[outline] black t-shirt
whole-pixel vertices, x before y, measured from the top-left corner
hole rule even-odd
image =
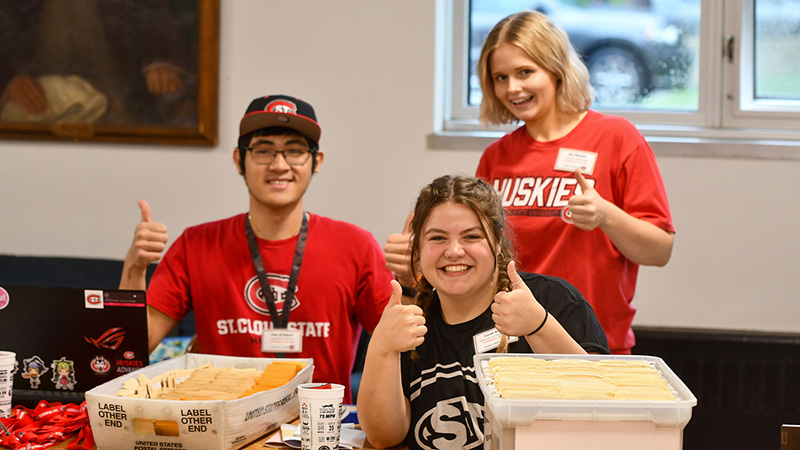
[[[406,442],[411,449],[470,449],[483,447],[484,439],[484,398],[479,386],[473,361],[476,352],[473,338],[476,334],[495,328],[490,307],[476,318],[464,323],[449,325],[442,318],[438,296],[434,295],[426,317],[427,331],[424,342],[417,350],[419,358],[413,362],[408,351],[401,356],[401,364],[404,393],[411,403],[411,423]],[[588,352],[609,354],[606,336],[591,307],[576,288],[560,278],[520,272],[520,275],[537,300],[562,326],[578,344]],[[509,353],[533,353],[526,340],[522,338],[509,344]]]

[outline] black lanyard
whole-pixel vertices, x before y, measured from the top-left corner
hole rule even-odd
[[[245,230],[251,255],[255,266],[261,287],[262,293],[269,309],[274,328],[287,328],[288,320],[302,262],[305,248],[308,229],[308,220],[305,212],[303,212],[303,221],[299,232],[286,295],[283,306],[282,313],[279,317],[277,312],[275,294],[272,290],[268,280],[261,254],[257,241],[250,222],[249,213],[245,219]]]

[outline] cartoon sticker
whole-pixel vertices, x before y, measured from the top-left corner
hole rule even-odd
[[[33,357],[23,360],[23,373],[21,374],[22,378],[28,379],[32,389],[38,389],[41,381],[40,379],[49,369],[44,362],[39,356],[35,355]]]
[[[64,356],[58,360],[53,360],[51,366],[53,371],[51,380],[55,383],[55,389],[73,390],[74,386],[77,382],[75,378],[74,369],[74,362],[70,360],[66,360]]]

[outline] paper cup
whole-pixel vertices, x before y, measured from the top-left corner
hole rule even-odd
[[[0,351],[0,417],[6,418],[10,417],[12,407],[11,403],[12,399],[13,376],[15,367],[16,353],[5,351]]]
[[[300,408],[300,423],[302,450],[333,450],[338,446],[341,432],[341,418],[343,407],[344,386],[339,384],[319,383],[307,383],[298,386],[298,396]]]

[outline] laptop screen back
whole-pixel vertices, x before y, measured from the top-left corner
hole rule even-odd
[[[14,377],[12,403],[31,407],[41,400],[77,403],[83,402],[83,393],[98,385],[149,364],[145,291],[107,290],[96,290],[65,287],[41,287],[0,285],[0,349],[16,353],[17,368]]]

